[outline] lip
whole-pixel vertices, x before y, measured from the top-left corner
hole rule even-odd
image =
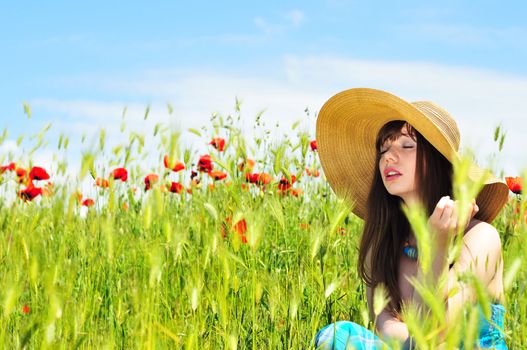
[[[397,174],[398,175],[393,175],[393,177],[390,177],[394,179],[402,175],[402,173],[397,169],[393,167],[386,167],[383,172],[385,179],[389,180],[388,179],[388,173],[392,171],[396,172]]]

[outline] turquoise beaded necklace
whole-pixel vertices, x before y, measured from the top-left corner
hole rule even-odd
[[[413,260],[417,260],[418,256],[418,254],[417,247],[412,247],[407,239],[404,245],[403,252],[403,253],[411,259]]]

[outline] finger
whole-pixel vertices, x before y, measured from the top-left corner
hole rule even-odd
[[[440,222],[444,223],[442,224],[447,224],[451,217],[454,205],[454,203],[451,199],[447,199],[445,204],[440,218]]]
[[[458,222],[458,218],[459,204],[456,200],[456,203],[453,203],[453,206],[449,224],[449,228],[450,232],[458,233],[457,232]]]
[[[474,202],[472,209],[472,213],[470,218],[473,218],[479,211],[479,206]]]
[[[445,205],[450,198],[449,196],[443,196],[445,197],[441,197],[441,198],[436,205],[434,211],[431,216],[435,221],[439,221],[443,213]]]

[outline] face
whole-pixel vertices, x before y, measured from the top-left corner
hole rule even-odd
[[[395,141],[387,140],[381,147],[380,152],[379,169],[384,186],[391,195],[399,196],[406,204],[417,199],[416,183],[415,178],[417,147],[417,143],[408,132],[406,125],[401,128],[401,134]]]

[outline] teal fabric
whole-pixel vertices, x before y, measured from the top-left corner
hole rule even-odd
[[[318,332],[315,338],[315,346],[317,350],[342,350],[347,349],[370,350],[391,349],[380,338],[371,331],[362,326],[350,321],[339,321],[326,326]],[[508,348],[505,342],[503,330],[505,310],[504,306],[498,303],[494,303],[490,305],[491,307],[491,315],[490,320],[486,319],[480,308],[480,329],[477,344],[482,348],[489,348],[501,350],[507,350]]]
[[[504,320],[505,310],[504,306],[498,303],[494,303],[490,305],[491,307],[491,313],[490,322],[485,318],[483,313],[480,308],[480,323],[479,342],[479,346],[483,348],[494,348],[499,350],[508,349],[504,339],[503,329],[504,331]]]

